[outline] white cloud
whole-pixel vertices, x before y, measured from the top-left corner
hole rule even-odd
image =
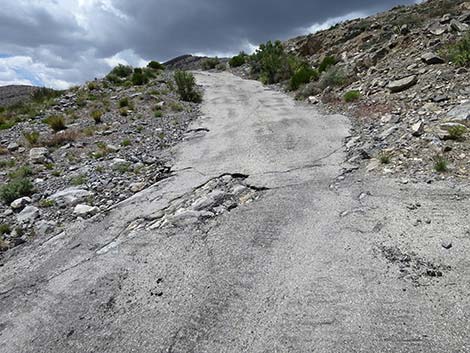
[[[325,21],[321,23],[315,23],[307,28],[301,30],[301,32],[305,34],[314,33],[319,31],[328,29],[336,24],[349,20],[358,18],[362,18],[367,17],[367,14],[362,12],[353,12],[343,16],[335,17],[328,19]]]
[[[111,57],[104,59],[104,60],[110,67],[114,67],[118,65],[118,64],[129,65],[136,67],[141,67],[147,65],[148,61],[149,60],[145,60],[139,56],[131,49],[127,49],[116,54]]]

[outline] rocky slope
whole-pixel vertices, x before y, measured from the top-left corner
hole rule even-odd
[[[105,79],[91,82],[83,86],[66,91],[60,96],[22,109],[16,120],[5,118],[0,133],[0,185],[2,185],[0,207],[0,251],[16,246],[36,237],[52,236],[62,231],[73,219],[90,217],[109,209],[118,203],[159,180],[171,175],[171,156],[167,152],[168,148],[184,138],[197,132],[188,131],[188,123],[198,115],[198,104],[181,101],[175,90],[173,74],[169,71],[162,71],[145,85],[116,85]],[[54,126],[54,119],[62,123],[66,126]],[[2,114],[17,114],[8,110]],[[28,195],[20,198],[14,196],[19,194]]]
[[[468,80],[470,76],[467,69],[451,63],[447,57],[448,47],[465,36],[470,26],[470,2],[432,0],[415,6],[399,7],[375,16],[341,23],[328,30],[293,39],[285,43],[287,50],[306,59],[316,68],[326,56],[333,56],[339,61],[336,65],[348,78],[346,84],[328,87],[320,92],[314,89],[307,93],[308,101],[314,104],[323,102],[328,108],[345,112],[355,118],[354,136],[346,143],[350,153],[350,161],[356,163],[367,163],[368,170],[380,173],[401,175],[408,179],[423,179],[431,181],[437,178],[450,177],[467,178],[469,174],[470,146],[465,134],[460,138],[455,138],[449,130],[465,130],[470,113]],[[343,98],[345,93],[352,90],[360,91],[361,99],[352,103],[345,103]],[[439,166],[448,168],[447,173],[438,173]]]

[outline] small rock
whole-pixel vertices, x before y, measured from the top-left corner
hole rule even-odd
[[[403,91],[415,85],[418,81],[417,77],[418,76],[414,75],[399,80],[393,81],[391,81],[388,85],[388,89],[393,93],[395,93]]]
[[[452,242],[449,240],[443,240],[441,243],[441,245],[443,248],[448,250],[452,248],[453,246]]]
[[[32,202],[31,198],[27,197],[23,197],[13,201],[10,205],[11,208],[15,210],[21,209]]]
[[[448,113],[448,117],[449,117],[451,121],[460,123],[465,124],[470,122],[470,103],[465,103],[455,107]]]
[[[441,64],[445,63],[445,60],[437,55],[433,53],[426,53],[422,55],[421,60],[425,63],[429,65]]]
[[[12,143],[8,144],[7,149],[10,151],[15,151],[19,149],[19,145],[15,142],[10,142]]]
[[[95,215],[95,214],[99,213],[99,207],[80,204],[76,206],[75,207],[73,213],[78,216],[84,217],[91,216]]]
[[[29,158],[32,163],[44,163],[47,161],[48,153],[48,149],[44,147],[39,147],[41,148],[32,148],[29,153]]]
[[[142,182],[138,182],[140,183],[134,183],[130,184],[130,190],[134,193],[140,192],[141,191],[145,188],[146,184]]]
[[[55,227],[55,223],[49,221],[41,220],[35,224],[34,227],[35,232],[37,236],[43,237],[49,235],[54,231]]]
[[[20,223],[30,223],[39,217],[39,213],[40,213],[39,209],[33,206],[26,206],[17,216],[17,221]]]
[[[424,134],[424,122],[420,121],[412,125],[411,130],[413,136],[418,137]]]

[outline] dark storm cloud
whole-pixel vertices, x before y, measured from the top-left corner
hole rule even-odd
[[[117,8],[131,17],[133,30],[128,30],[128,40],[133,43],[138,52],[147,57],[161,56],[166,58],[188,52],[199,52],[210,51],[233,52],[241,49],[242,43],[246,40],[253,44],[258,44],[269,39],[285,39],[290,36],[299,34],[299,28],[305,28],[317,22],[323,22],[329,18],[342,16],[358,11],[369,14],[400,4],[412,3],[412,0],[342,0],[332,1],[298,0],[285,1],[273,0],[241,0],[237,1],[205,0],[194,1],[190,0],[154,1],[139,0],[131,2],[123,0],[113,2]]]
[[[348,15],[352,13],[371,14],[399,4],[411,4],[415,0],[332,0],[328,1],[310,0],[158,0],[3,0],[0,15],[0,65],[0,84],[11,81],[16,72],[27,70],[47,84],[63,86],[68,82],[78,83],[102,74],[109,70],[109,66],[121,61],[136,65],[150,59],[165,60],[178,55],[189,53],[234,53],[270,39],[284,39],[300,34],[315,23],[323,23],[329,19]],[[20,59],[2,59],[2,55],[12,56]]]

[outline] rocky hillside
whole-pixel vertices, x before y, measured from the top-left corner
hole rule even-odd
[[[119,66],[107,77],[61,93],[46,91],[37,99],[1,109],[0,115],[0,251],[14,247],[38,236],[50,236],[60,233],[69,222],[80,217],[85,218],[105,212],[121,201],[158,181],[171,175],[171,156],[168,152],[170,147],[182,139],[196,132],[188,131],[188,125],[198,114],[198,104],[181,100],[173,74],[156,65],[155,68],[135,69]]]
[[[470,2],[451,0],[432,0],[415,6],[399,7],[373,17],[345,22],[328,30],[288,41],[285,45],[288,51],[306,59],[314,67],[318,67],[328,56],[336,59],[335,71],[328,77],[331,82],[326,89],[318,89],[318,85],[307,85],[301,93],[311,103],[323,102],[331,109],[342,111],[355,117],[355,135],[348,143],[351,162],[361,163],[365,158],[368,170],[389,174],[404,175],[405,179],[425,179],[430,181],[436,178],[453,177],[467,178],[470,174],[470,146],[467,134],[468,120],[470,113],[468,80],[470,75],[465,63],[452,62],[452,46],[459,42],[464,44],[470,25]],[[339,83],[335,84],[334,73],[339,76]]]

